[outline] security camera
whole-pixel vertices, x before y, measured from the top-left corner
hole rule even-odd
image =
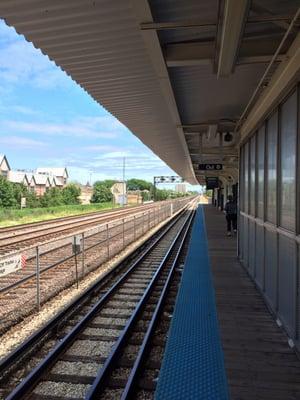
[[[227,132],[224,136],[224,141],[227,142],[231,142],[233,139],[233,135],[229,132]]]

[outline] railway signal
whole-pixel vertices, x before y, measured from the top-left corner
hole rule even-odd
[[[160,183],[171,184],[184,182],[184,180],[182,177],[178,176],[154,176],[153,181],[154,189],[154,193],[153,198],[154,196],[154,202],[156,199],[156,185]]]

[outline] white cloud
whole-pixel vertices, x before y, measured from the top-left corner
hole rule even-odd
[[[44,142],[24,137],[14,136],[6,136],[4,137],[0,137],[0,144],[6,146],[15,150],[16,149],[20,150],[25,149],[38,149],[43,148],[48,146],[48,144]]]
[[[107,131],[97,124],[91,124],[91,122],[86,123],[84,119],[82,120],[78,119],[67,123],[33,122],[10,120],[4,120],[0,122],[0,126],[3,131],[10,131],[10,132],[26,134],[26,133],[33,134],[45,135],[54,136],[77,137],[84,138],[86,137],[91,138],[115,138],[117,135],[117,130]]]
[[[86,146],[81,149],[81,150],[85,152],[89,152],[93,153],[93,152],[97,153],[102,152],[108,152],[112,153],[122,151],[122,148],[111,145],[89,145],[91,146]]]
[[[121,171],[123,164],[123,159],[125,156],[125,166],[127,171],[136,176],[147,173],[147,175],[160,174],[164,171],[166,173],[171,171],[171,169],[165,165],[165,163],[153,154],[145,152],[141,152],[137,149],[135,150],[128,150],[118,151],[116,148],[116,151],[98,155],[92,158],[86,159],[77,159],[74,164],[86,168],[95,172],[105,172],[109,174],[113,173],[113,171]]]
[[[2,104],[0,104],[0,112],[5,113],[16,114],[20,114],[28,116],[38,115],[40,113],[39,112],[29,107],[15,104],[16,105],[11,104],[9,105],[5,103],[5,101],[4,100]]]
[[[0,77],[1,81],[11,85],[16,84],[29,84],[35,87],[47,89],[64,86],[70,84],[70,78],[50,60],[47,56],[43,55],[41,51],[37,49],[30,43],[26,41],[21,36],[17,36],[13,28],[7,27],[3,21],[0,21],[0,33],[2,37],[1,44],[0,73]]]

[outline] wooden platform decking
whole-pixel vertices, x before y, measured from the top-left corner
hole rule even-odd
[[[216,295],[217,310],[225,359],[225,366],[232,400],[300,400],[300,362],[293,350],[289,347],[285,333],[276,324],[268,310],[260,294],[244,269],[237,260],[236,249],[236,238],[226,236],[225,215],[210,205],[204,206],[209,250]]]

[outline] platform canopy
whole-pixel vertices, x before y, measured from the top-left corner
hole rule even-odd
[[[96,100],[125,125],[146,145],[181,176],[191,183],[204,182],[205,174],[199,170],[199,163],[222,163],[224,167],[218,174],[237,180],[238,165],[238,144],[240,140],[240,129],[248,115],[244,110],[287,30],[299,6],[298,0],[102,0],[0,0],[0,16],[52,59]],[[296,40],[298,24],[289,31],[273,64],[261,85],[258,97],[265,90],[279,66],[287,61],[285,55]],[[255,100],[247,110],[251,113]]]

